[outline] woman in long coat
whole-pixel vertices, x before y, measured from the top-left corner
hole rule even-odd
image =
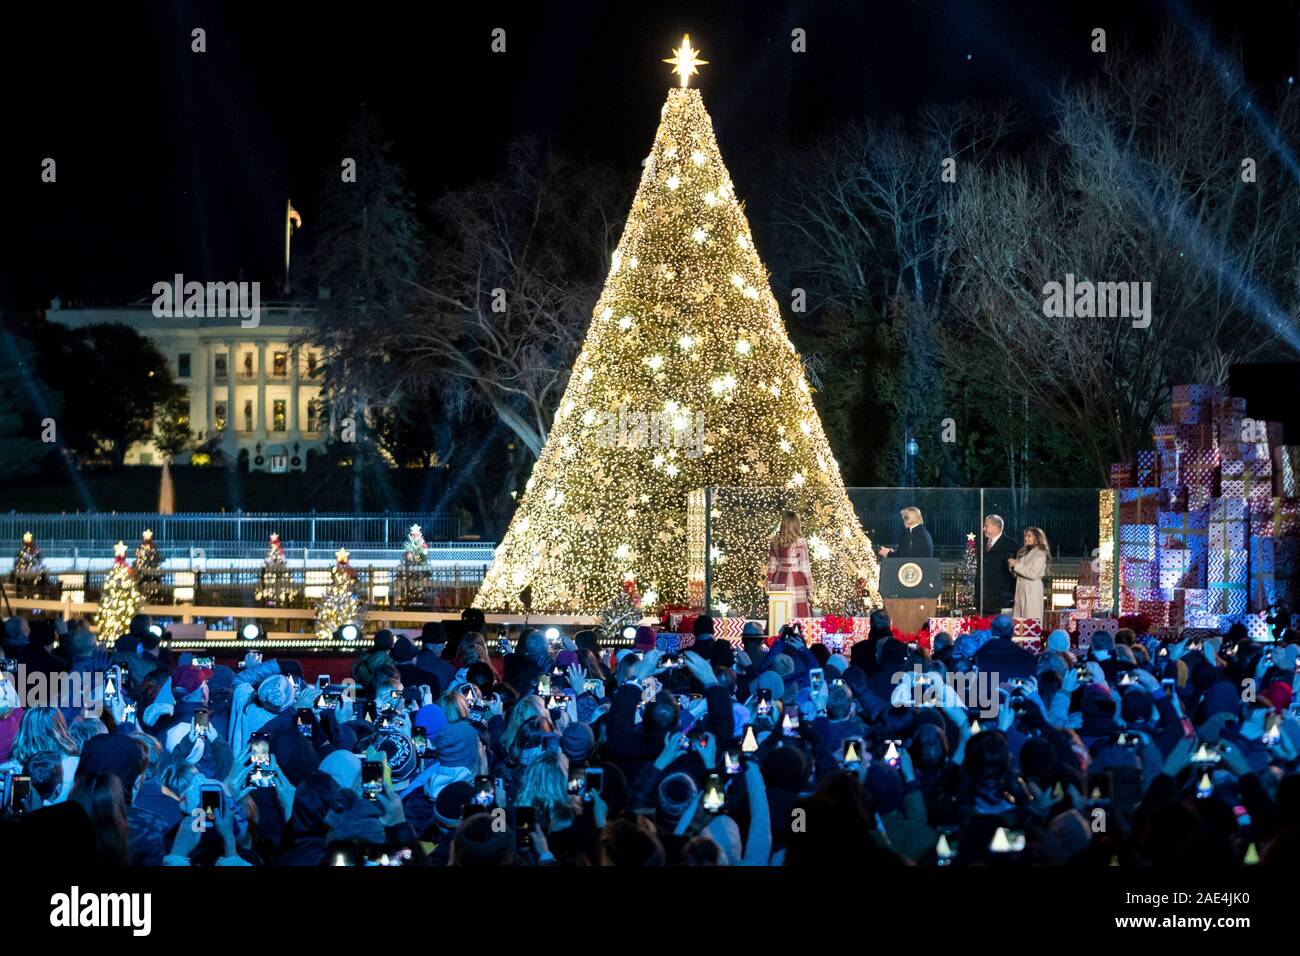
[[[801,535],[800,520],[796,512],[786,511],[782,517],[779,530],[770,545],[767,584],[767,591],[793,591],[795,604],[794,616],[798,618],[811,617],[812,583],[808,547]]]
[[[1013,618],[1032,618],[1042,621],[1044,609],[1044,594],[1043,579],[1049,568],[1050,549],[1044,531],[1036,527],[1027,527],[1024,533],[1024,544],[1015,558],[1007,559],[1016,581],[1013,609]]]

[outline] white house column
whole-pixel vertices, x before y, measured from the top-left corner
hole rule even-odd
[[[266,400],[266,346],[265,341],[257,344],[258,368],[257,428],[257,437],[264,439],[269,438],[269,427],[267,419]]]
[[[288,416],[287,425],[290,442],[300,439],[298,428],[299,384],[299,354],[297,348],[292,348],[290,352],[290,397],[288,403]]]

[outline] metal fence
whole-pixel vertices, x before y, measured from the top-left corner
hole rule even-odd
[[[29,530],[42,546],[74,542],[85,549],[111,545],[117,541],[138,542],[144,529],[151,529],[157,546],[188,549],[192,546],[265,546],[271,533],[278,533],[285,548],[315,548],[337,543],[352,547],[401,547],[412,524],[420,524],[425,541],[458,541],[465,530],[461,517],[412,513],[366,514],[316,514],[188,513],[169,515],[150,513],[100,513],[40,514],[11,512],[0,515],[0,541],[16,541]]]
[[[238,569],[174,571],[137,575],[137,585],[147,603],[183,606],[314,608],[330,582],[329,568],[288,568],[278,571],[263,569]],[[454,610],[468,606],[481,583],[485,566],[472,565],[463,567],[431,568],[408,572],[403,569],[356,568],[355,593],[370,607],[396,607],[408,610]],[[99,602],[108,571],[77,571],[21,577],[11,573],[4,577],[7,592],[18,598]]]

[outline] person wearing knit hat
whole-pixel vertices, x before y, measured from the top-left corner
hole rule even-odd
[[[579,722],[573,722],[566,727],[561,736],[561,750],[570,761],[582,762],[587,760],[595,749],[596,743],[593,732],[587,724]]]
[[[656,636],[653,628],[647,625],[641,625],[636,628],[633,646],[633,650],[644,653],[656,648]]]
[[[419,761],[411,738],[398,729],[390,727],[378,730],[371,745],[374,749],[384,753],[394,786],[405,783],[417,773]]]
[[[663,823],[674,826],[690,806],[697,794],[698,787],[694,779],[686,772],[676,772],[667,775],[661,780],[657,789],[657,798],[656,815]]]
[[[789,678],[795,673],[795,664],[792,658],[785,654],[777,654],[771,660],[770,665],[770,669],[784,680]]]
[[[774,670],[768,670],[759,675],[754,684],[754,691],[767,690],[771,692],[772,701],[780,701],[784,699],[785,693],[785,683],[782,677]]]
[[[837,653],[830,656],[827,661],[825,669],[837,675],[841,675],[850,667],[849,660],[843,654]]]
[[[214,672],[210,669],[187,665],[179,668],[172,676],[173,690],[178,700],[188,700],[193,695],[201,693],[201,699],[206,702],[207,698],[207,682]]]
[[[478,813],[471,816],[457,827],[451,842],[450,866],[498,867],[509,865],[514,862],[516,837],[513,829],[496,827],[494,817],[489,814]]]
[[[442,788],[434,801],[434,819],[441,828],[448,831],[453,830],[462,822],[465,807],[474,797],[474,789],[471,783],[463,781],[456,781]]]
[[[1055,629],[1048,635],[1047,644],[1047,649],[1060,653],[1068,652],[1070,648],[1070,641],[1068,632],[1061,629]]]
[[[1260,692],[1259,698],[1270,704],[1277,713],[1281,714],[1286,712],[1292,702],[1294,690],[1292,686],[1281,680],[1273,680],[1265,689]]]
[[[462,767],[476,774],[482,772],[483,764],[482,747],[478,733],[470,722],[465,720],[458,720],[441,729],[432,740],[439,764],[445,767]]]
[[[362,759],[357,754],[342,750],[335,750],[323,759],[318,770],[332,778],[341,789],[352,792],[359,795],[361,790],[361,779]]]

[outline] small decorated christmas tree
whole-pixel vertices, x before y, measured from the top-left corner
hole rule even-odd
[[[284,607],[290,604],[293,594],[285,553],[278,533],[274,532],[270,535],[259,587],[255,596],[257,601],[267,607]]]
[[[161,589],[161,556],[153,540],[153,531],[146,528],[142,534],[141,541],[135,552],[134,567],[137,585],[147,602],[156,599]]]
[[[977,539],[975,533],[968,533],[966,539],[966,548],[961,565],[958,571],[956,592],[953,611],[974,611],[976,607],[978,560],[976,544]]]
[[[639,591],[636,577],[630,573],[624,575],[620,590],[610,605],[600,611],[599,616],[600,620],[596,629],[602,641],[608,641],[620,638],[625,627],[637,625],[643,616],[643,597]]]
[[[115,546],[115,561],[105,580],[100,601],[100,609],[96,620],[98,641],[108,643],[128,633],[131,620],[145,603],[145,599],[137,585],[135,571],[126,560],[127,545],[119,541]]]
[[[14,560],[13,570],[16,575],[25,576],[36,576],[43,572],[42,556],[31,532],[25,532],[22,539],[22,545]]]
[[[402,556],[402,563],[396,574],[396,600],[400,606],[410,606],[424,603],[426,590],[430,575],[428,560],[428,547],[419,524],[413,524],[409,529]]]
[[[20,597],[37,591],[44,578],[44,570],[41,552],[30,531],[23,534],[22,545],[14,560],[13,571],[17,592]]]
[[[323,596],[317,606],[316,634],[319,639],[330,639],[338,629],[347,624],[361,625],[364,619],[362,603],[355,590],[356,573],[349,563],[349,552],[342,547],[336,554],[336,564],[331,570],[330,581]]]

